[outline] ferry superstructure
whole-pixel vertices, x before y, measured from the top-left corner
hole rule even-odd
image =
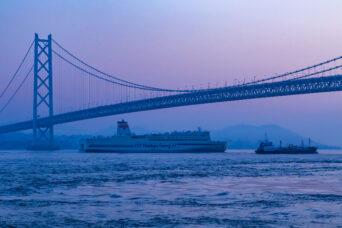
[[[227,143],[223,141],[211,141],[210,134],[208,131],[203,131],[199,129],[195,131],[175,132],[158,134],[154,134],[136,135],[131,132],[128,123],[123,120],[117,122],[117,134],[111,137],[97,137],[80,140],[80,150],[87,152],[106,152],[129,153],[142,153],[153,152],[157,153],[164,152],[223,152],[227,149]]]

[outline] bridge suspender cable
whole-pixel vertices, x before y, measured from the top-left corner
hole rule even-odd
[[[160,91],[167,92],[191,92],[187,90],[176,90],[160,89],[156,88],[152,89],[148,88],[140,87],[137,86],[124,84],[119,82],[104,78],[100,76],[90,72],[84,69],[68,60],[55,51],[53,49],[53,52],[55,55],[71,65],[80,70],[96,78],[115,84],[131,88],[139,89],[144,90]]]
[[[254,84],[271,80],[276,79],[298,73],[315,68],[323,65],[328,64],[335,61],[342,59],[342,56],[335,58],[324,62],[304,68],[294,71],[279,75],[264,79],[258,80],[253,82],[245,83],[244,85]],[[303,76],[294,78],[294,79],[298,78],[302,78],[306,76],[305,75]],[[336,69],[337,68],[330,68],[330,70]],[[322,71],[325,72],[327,72],[326,71]]]
[[[86,66],[99,73],[116,80],[123,82],[117,84],[121,85],[134,88],[145,90],[159,91],[176,92],[190,92],[199,91],[197,90],[180,90],[164,89],[152,87],[147,86],[138,84],[124,80],[108,74],[97,69],[86,63],[78,58],[60,45],[57,41],[53,40],[54,43],[60,48],[73,58],[75,59]],[[251,82],[245,83],[242,85],[249,85],[276,79],[284,77],[302,72],[308,70],[331,63],[332,62],[342,59],[342,56],[335,58],[304,68],[294,71],[279,75],[259,80]],[[309,74],[307,75],[306,75],[294,78],[292,79],[308,77],[316,74]],[[335,69],[340,68],[338,67],[336,68],[331,68],[327,70],[321,71],[319,72],[321,73],[329,71]],[[132,85],[133,86],[130,86],[122,83],[125,83]],[[113,83],[115,83],[116,82],[109,80]],[[98,77],[102,78],[104,80],[101,76]],[[85,70],[85,72],[89,72]],[[70,61],[67,62],[71,63]]]
[[[342,65],[340,65],[338,66],[333,67],[320,71],[319,71],[309,74],[301,76],[291,79],[288,80],[296,80],[309,77],[315,75],[322,73],[328,72],[336,69],[342,68]]]
[[[174,90],[162,89],[154,88],[154,89],[135,86],[133,85],[129,85],[107,79],[95,74],[88,71],[82,68],[68,60],[55,51],[53,51],[53,53],[66,62],[70,64],[76,68],[88,74],[101,80],[102,80],[115,84],[131,88],[133,88],[145,90],[160,91],[169,92],[191,92],[191,90]],[[239,86],[252,85],[261,82],[265,82],[270,80],[287,76],[307,70],[320,66],[330,63],[337,60],[342,59],[342,57],[338,57],[312,66],[308,67],[295,71],[272,77],[260,80],[253,82],[246,83]],[[313,73],[294,78],[288,80],[295,80],[305,78],[319,74],[331,71],[335,69],[342,68],[342,65],[338,65],[340,66],[337,66]],[[193,92],[199,90],[192,90]]]
[[[14,80],[17,74],[21,68],[27,57],[34,43],[34,41],[32,41],[32,42],[24,57],[21,62],[19,66],[10,80],[7,85],[4,89],[0,95],[0,98],[3,97],[3,96],[6,92]]]
[[[159,91],[172,92],[192,92],[195,90],[179,90],[165,89],[147,86],[131,82],[121,79],[112,75],[106,73],[86,63],[77,57],[67,50],[61,45],[56,41],[53,39],[51,40],[60,48],[70,56],[81,63],[95,71],[108,77],[119,81],[123,83],[118,83],[120,85],[128,87],[140,89],[145,90]],[[62,59],[66,61],[66,59],[64,58]],[[90,72],[88,71],[84,70],[86,71],[84,72]],[[114,83],[116,82],[112,81],[110,81]],[[124,83],[127,83],[127,85],[125,84]],[[55,52],[54,52],[55,54],[57,53]],[[61,57],[61,55],[58,56]],[[70,63],[70,61],[67,62]],[[73,64],[74,66],[76,65],[74,64]]]
[[[289,81],[292,81],[296,80],[310,77],[316,75],[327,72],[341,68],[342,68],[342,65],[338,65],[338,66],[333,67],[319,71],[312,73],[304,75],[290,79],[289,79],[283,82]],[[243,84],[236,86],[234,87],[240,87],[248,85],[256,85],[253,83],[247,83]],[[256,82],[263,81],[268,81],[265,79],[263,80],[256,81]]]

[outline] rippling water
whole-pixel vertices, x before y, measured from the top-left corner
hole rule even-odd
[[[74,227],[92,226],[127,227],[275,227],[283,226],[303,227],[337,227],[342,225],[342,151],[322,151],[317,155],[257,155],[249,151],[230,151],[226,153],[201,154],[88,154],[75,151],[39,152],[15,151],[1,151],[0,156],[0,226],[51,227],[55,226]]]

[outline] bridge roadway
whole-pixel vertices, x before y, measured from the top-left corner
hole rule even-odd
[[[317,93],[338,91],[342,91],[342,75],[335,75],[333,76],[328,76],[305,79],[290,80],[284,81],[250,85],[243,85],[201,90],[193,92],[147,99],[133,101],[129,102],[103,106],[65,113],[39,119],[37,125],[44,126],[60,124],[88,119],[114,115],[128,113],[167,108],[191,105],[239,100],[292,95],[302,94]],[[1,126],[0,127],[0,134],[23,130],[32,129],[32,120]]]

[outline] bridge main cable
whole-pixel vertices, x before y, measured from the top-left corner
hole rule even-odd
[[[304,68],[294,71],[271,77],[251,82],[245,83],[243,85],[257,84],[258,83],[267,81],[284,77],[298,73],[315,68],[320,66],[325,65],[338,60],[342,59],[342,56],[341,56],[317,64]],[[303,75],[305,76],[294,77],[296,78],[290,79],[292,80],[308,77],[308,75]],[[331,68],[320,72],[326,72],[335,69],[339,68],[340,67],[336,67],[332,68]],[[316,75],[314,74],[309,74],[309,76]]]
[[[29,47],[24,57],[21,61],[17,69],[12,77],[0,95],[0,98],[4,96],[4,95],[7,91],[10,86],[14,80],[16,78],[17,74],[21,68],[27,57],[34,43],[34,42],[33,40]]]
[[[3,107],[0,109],[0,113],[2,113],[4,111],[14,98],[21,88],[30,75],[30,73],[31,73],[33,69],[33,64],[30,69],[22,81],[12,95]]]
[[[158,91],[171,92],[193,92],[197,90],[182,90],[166,89],[154,87],[147,86],[135,83],[128,81],[122,79],[106,73],[88,64],[74,55],[57,42],[56,40],[52,39],[53,42],[60,48],[70,56],[79,62],[83,64],[93,70],[97,72],[115,80],[119,81],[121,82],[110,81],[112,80],[107,80],[107,81],[123,86],[144,90]],[[65,61],[83,71],[94,76],[96,75],[78,66],[60,55],[60,54],[53,50],[54,54],[61,58]],[[96,76],[99,78],[106,80],[100,76]]]
[[[140,89],[145,90],[159,91],[172,92],[194,92],[199,90],[181,90],[165,89],[147,86],[127,81],[114,76],[108,74],[86,63],[77,57],[67,50],[61,45],[56,41],[52,39],[55,44],[73,58],[75,59],[86,66],[99,73],[116,80],[123,82],[124,83],[117,83],[113,81],[109,80],[112,83],[116,83],[116,84],[128,87]],[[294,71],[271,77],[251,82],[244,83],[243,85],[250,85],[268,81],[284,77],[302,72],[308,70],[321,66],[325,65],[338,60],[342,59],[342,56],[341,56],[307,67]],[[292,79],[298,79],[306,77],[308,77],[308,75],[297,77]],[[66,61],[70,64],[75,65],[69,61],[64,58],[62,59]],[[82,69],[84,72],[92,74],[93,76],[95,75],[89,72],[89,71]],[[339,68],[340,67],[336,67],[334,68],[330,68],[330,71],[331,70]],[[325,72],[329,71],[329,69],[327,70],[322,71],[320,72]],[[316,75],[314,74],[309,74],[309,76]],[[104,80],[101,76],[97,76],[100,78]],[[80,69],[81,71],[81,67],[77,67]],[[130,85],[122,84],[126,83]],[[61,57],[60,54],[59,57]]]
[[[140,87],[132,85],[125,84],[105,78],[102,77],[89,71],[88,71],[77,65],[68,60],[61,55],[55,51],[53,50],[52,52],[58,57],[78,69],[92,76],[101,80],[102,80],[115,84],[131,88],[139,89],[144,90],[156,91],[171,92],[192,92],[194,91],[186,90],[176,90],[162,89],[156,88],[152,89],[148,88]]]

